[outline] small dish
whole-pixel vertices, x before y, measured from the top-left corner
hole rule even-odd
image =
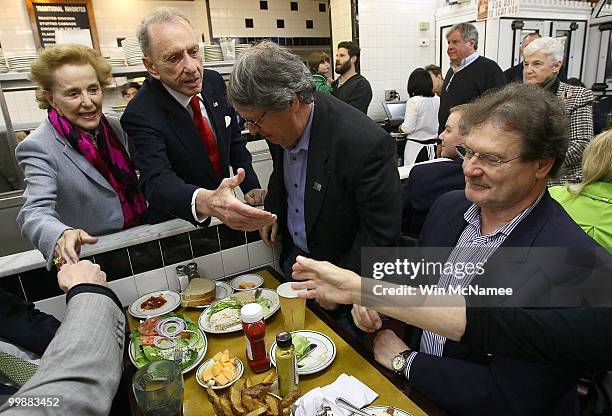
[[[240,291],[253,290],[258,288],[262,286],[264,281],[263,277],[257,274],[246,274],[237,277],[231,280],[230,285],[235,291]]]
[[[128,310],[129,313],[136,318],[145,319],[151,317],[159,316],[174,310],[180,306],[181,300],[181,295],[177,292],[170,290],[162,290],[160,291],[152,292],[142,296],[132,302]],[[164,300],[161,306],[150,309],[143,309],[143,303],[153,297],[158,297]]]
[[[235,378],[226,384],[221,386],[215,385],[211,386],[213,390],[220,390],[229,387],[242,377],[244,370],[244,366],[241,360],[235,357],[235,362],[237,374]],[[214,360],[211,358],[201,364],[198,368],[196,374],[196,380],[202,387],[206,389],[208,387],[207,383],[201,380],[201,373],[207,368],[214,364]]]

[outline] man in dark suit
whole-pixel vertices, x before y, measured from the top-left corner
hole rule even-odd
[[[519,51],[519,56],[520,62],[516,65],[511,67],[503,72],[507,83],[516,82],[523,83],[523,51],[526,46],[532,41],[542,36],[537,32],[527,34],[523,39]]]
[[[247,202],[253,205],[261,205],[265,193],[260,186],[251,164],[251,156],[246,147],[246,140],[241,136],[234,109],[227,103],[225,83],[220,75],[214,71],[204,70],[197,39],[186,17],[173,9],[160,9],[143,19],[138,30],[139,41],[144,55],[143,62],[150,74],[137,95],[129,104],[121,120],[122,125],[128,135],[134,150],[133,160],[140,173],[141,186],[152,208],[164,214],[179,217],[196,224],[207,224],[213,215],[234,229],[255,230],[276,221],[272,214],[243,204],[234,197],[233,188],[240,185]],[[237,175],[229,178],[230,164]]]
[[[560,102],[544,92],[518,84],[513,84],[498,92],[485,96],[466,107],[462,119],[467,133],[463,153],[463,170],[466,182],[465,192],[453,191],[440,197],[430,211],[422,230],[419,245],[423,247],[450,247],[440,259],[449,263],[484,263],[484,273],[473,273],[460,276],[446,272],[439,275],[438,288],[478,286],[489,288],[512,288],[512,297],[494,297],[496,306],[538,306],[548,295],[547,290],[562,287],[574,278],[573,267],[563,267],[561,259],[548,260],[553,272],[540,266],[548,263],[536,255],[537,247],[567,247],[584,249],[585,253],[598,249],[597,244],[576,225],[559,204],[552,200],[547,190],[547,181],[561,166],[568,147],[567,124]],[[415,388],[450,413],[478,415],[554,414],[556,410],[573,403],[578,372],[571,369],[534,364],[512,359],[482,355],[432,332],[409,328],[407,344],[391,331],[380,331],[374,341],[375,358],[382,364],[404,375]],[[377,312],[355,305],[353,312],[358,328],[371,332],[380,328]],[[491,301],[481,296],[476,303],[491,306]],[[570,260],[580,262],[584,260],[573,255]]]
[[[361,112],[329,95],[315,93],[313,80],[299,57],[270,42],[265,42],[245,52],[235,64],[228,87],[228,96],[252,133],[262,134],[269,142],[274,164],[265,205],[266,209],[278,215],[278,222],[261,230],[263,241],[275,243],[279,229],[282,236],[282,250],[281,263],[288,279],[296,254],[307,254],[314,258],[327,260],[353,270],[360,270],[361,247],[393,245],[399,237],[401,212],[399,181],[396,165],[396,146],[391,137]]]
[[[444,131],[439,136],[441,143],[441,158],[415,164],[410,170],[408,178],[402,181],[402,197],[403,201],[402,222],[402,233],[414,238],[418,238],[428,212],[435,200],[441,195],[450,191],[464,189],[465,183],[460,159],[455,146],[464,144],[464,138],[460,131],[460,122],[463,106],[459,105],[451,109]]]

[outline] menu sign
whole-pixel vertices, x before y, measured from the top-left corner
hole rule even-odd
[[[91,0],[26,0],[26,4],[30,17],[30,21],[34,35],[36,46],[40,48],[57,43],[56,31],[63,31],[60,33],[65,33],[65,31],[79,31],[81,33],[89,31],[92,43],[86,42],[86,44],[93,45],[95,49],[99,50],[96,27],[93,17],[93,11]]]
[[[520,0],[489,0],[488,3],[487,18],[490,19],[497,18],[505,16],[510,16],[518,14],[519,8]]]

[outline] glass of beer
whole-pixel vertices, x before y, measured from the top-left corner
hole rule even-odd
[[[146,416],[176,416],[182,414],[184,387],[182,373],[178,364],[173,361],[165,360],[151,362],[139,369],[134,375],[132,384],[135,398],[142,412]]]
[[[297,296],[300,291],[298,291],[291,288],[292,282],[288,282],[282,284],[277,287],[276,291],[279,297],[282,315],[283,315],[284,325],[285,330],[288,332],[304,329],[305,316],[306,300]]]

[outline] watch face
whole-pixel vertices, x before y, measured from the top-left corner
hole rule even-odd
[[[403,367],[405,362],[405,358],[401,355],[399,355],[394,357],[392,362],[392,366],[395,371],[401,371]]]

